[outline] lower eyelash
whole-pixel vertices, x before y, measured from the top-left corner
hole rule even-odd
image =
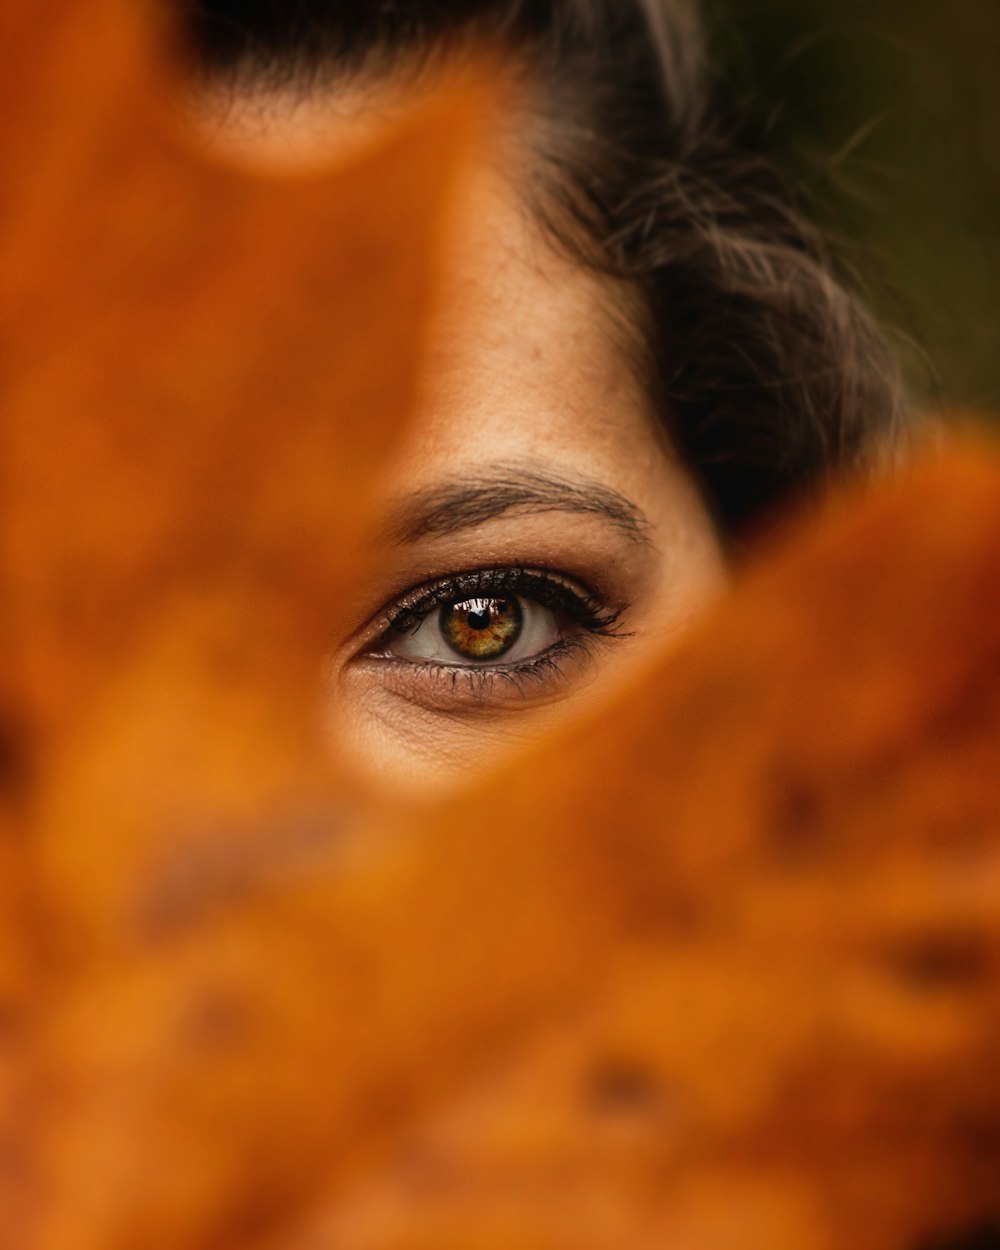
[[[488,700],[495,692],[498,684],[526,699],[535,687],[544,689],[564,676],[563,662],[574,656],[589,660],[593,652],[593,637],[584,631],[559,641],[539,655],[516,665],[474,666],[446,665],[433,662],[396,661],[408,670],[421,669],[423,675],[436,683],[447,682],[449,695],[457,696],[463,692],[476,702]]]

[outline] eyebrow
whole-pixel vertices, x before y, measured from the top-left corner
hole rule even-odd
[[[448,482],[409,494],[393,511],[383,531],[383,538],[396,544],[411,543],[430,536],[449,535],[506,515],[535,515],[553,512],[594,515],[608,521],[628,539],[640,545],[651,546],[651,525],[643,511],[623,494],[604,484],[584,476],[563,477],[501,466],[495,474],[463,477],[460,481]]]

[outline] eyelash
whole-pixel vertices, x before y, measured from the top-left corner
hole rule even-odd
[[[542,687],[562,677],[564,663],[577,654],[583,658],[591,653],[594,639],[626,637],[619,624],[628,610],[628,604],[611,611],[593,592],[550,570],[517,566],[473,570],[441,578],[404,593],[386,612],[378,625],[378,638],[365,649],[364,655],[408,669],[421,669],[423,677],[448,683],[449,693],[458,695],[460,683],[465,685],[467,694],[477,702],[487,700],[500,683],[521,696],[527,695],[533,686]],[[422,662],[390,656],[379,650],[413,630],[442,605],[466,598],[486,597],[513,594],[562,614],[580,630],[558,641],[538,655],[517,663],[476,666],[450,665],[432,661]]]

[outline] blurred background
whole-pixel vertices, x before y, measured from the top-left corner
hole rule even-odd
[[[751,113],[757,134],[801,186],[805,209],[844,245],[844,259],[884,321],[897,332],[917,394],[930,403],[1000,409],[1000,0],[704,0],[718,58],[736,87],[738,101]]]

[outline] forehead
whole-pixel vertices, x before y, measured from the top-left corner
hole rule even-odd
[[[438,306],[428,343],[421,410],[407,453],[410,464],[456,469],[497,459],[558,460],[564,468],[592,471],[596,460],[625,479],[661,437],[629,351],[637,316],[633,292],[585,267],[555,245],[532,211],[522,139],[511,127],[471,161],[458,192],[442,257]],[[225,91],[199,100],[195,119],[206,142],[220,157],[260,171],[284,174],[341,163],[376,140],[400,115],[413,94],[402,87],[379,84],[311,94]]]
[[[525,155],[530,124],[525,109],[520,117],[474,158],[457,194],[442,262],[439,310],[429,346],[427,421],[438,415],[445,423],[461,389],[467,440],[476,421],[497,410],[496,391],[505,396],[499,410],[508,412],[519,399],[540,406],[555,385],[561,394],[556,407],[568,422],[605,403],[610,391],[630,390],[632,404],[647,407],[635,373],[631,347],[636,338],[637,298],[628,286],[596,274],[560,250],[535,217]],[[220,158],[266,173],[285,175],[345,163],[389,130],[415,96],[410,86],[378,83],[307,93],[224,89],[200,97],[192,111],[203,140]]]

